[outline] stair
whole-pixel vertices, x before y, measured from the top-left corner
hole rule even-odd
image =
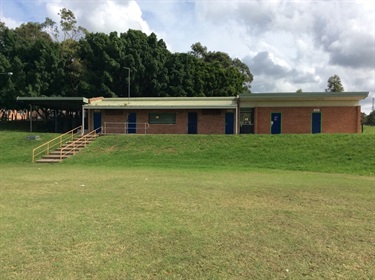
[[[92,134],[90,135],[85,135],[73,140],[66,143],[61,146],[63,147],[58,148],[46,155],[44,155],[41,159],[34,161],[37,163],[57,163],[61,162],[65,159],[70,157],[76,154],[81,150],[94,141],[100,135],[96,134]]]

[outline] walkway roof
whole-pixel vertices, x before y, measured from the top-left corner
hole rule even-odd
[[[83,97],[17,97],[17,101],[22,102],[29,105],[37,106],[50,109],[63,110],[69,110],[73,111],[82,110],[83,105],[88,103],[88,99]]]

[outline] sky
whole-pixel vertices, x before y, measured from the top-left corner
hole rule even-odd
[[[147,34],[155,33],[159,39],[163,39],[171,52],[189,52],[193,44],[199,42],[210,51],[219,51],[227,53],[233,58],[238,58],[248,65],[254,77],[251,89],[253,93],[262,92],[294,92],[301,88],[304,92],[317,92],[326,90],[329,77],[336,75],[340,76],[345,92],[356,91],[369,92],[369,97],[361,101],[362,112],[371,113],[373,99],[375,95],[375,1],[365,0],[338,1],[320,0],[313,1],[305,0],[284,1],[228,0],[99,0],[0,0],[0,19],[10,28],[15,28],[25,22],[43,22],[48,17],[59,23],[59,11],[63,8],[73,10],[79,24],[90,32],[101,32],[108,33],[114,31],[122,33],[130,29],[140,30]]]

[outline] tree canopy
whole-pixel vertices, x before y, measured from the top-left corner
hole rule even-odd
[[[342,85],[340,77],[338,75],[334,75],[329,78],[327,83],[327,87],[326,91],[329,92],[344,92],[344,89]]]
[[[367,117],[366,115],[366,119],[364,123],[368,125],[375,126],[375,111],[372,111]]]
[[[113,32],[109,34],[101,33],[90,33],[82,27],[78,26],[74,13],[67,9],[62,9],[59,14],[62,20],[57,24],[47,17],[44,23],[26,23],[15,29],[8,28],[5,24],[0,22],[0,73],[10,71],[15,74],[11,77],[0,74],[0,108],[17,109],[16,96],[61,96],[72,97],[77,96],[92,97],[96,96],[111,97],[118,97],[127,96],[127,89],[130,82],[131,97],[142,97],[175,96],[179,97],[208,96],[231,96],[250,91],[250,87],[253,77],[247,65],[237,58],[232,59],[227,53],[217,51],[213,53],[199,43],[192,44],[190,53],[173,53],[168,50],[164,41],[160,39],[153,33],[149,35],[137,30],[129,30],[124,33]],[[127,78],[130,70],[130,81]]]

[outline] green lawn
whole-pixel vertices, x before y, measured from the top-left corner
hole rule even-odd
[[[363,133],[368,134],[375,134],[375,126],[364,126],[363,129]]]
[[[196,135],[192,136],[178,135],[157,136],[153,135],[109,136],[101,137],[92,145],[78,156],[67,161],[67,164],[94,166],[102,165],[109,166],[143,167],[152,168],[216,170],[251,170],[258,168],[337,173],[346,173],[366,175],[375,175],[375,155],[374,134],[365,134],[349,135],[343,134],[339,135],[243,135],[234,136],[216,135]]]
[[[0,279],[284,279],[375,279],[375,189],[373,136],[370,132],[358,135],[207,136],[103,136],[78,156],[60,164],[44,165],[31,163],[31,149],[54,136],[53,134],[39,134],[42,141],[29,141],[27,133],[2,131],[0,135],[0,194]]]

